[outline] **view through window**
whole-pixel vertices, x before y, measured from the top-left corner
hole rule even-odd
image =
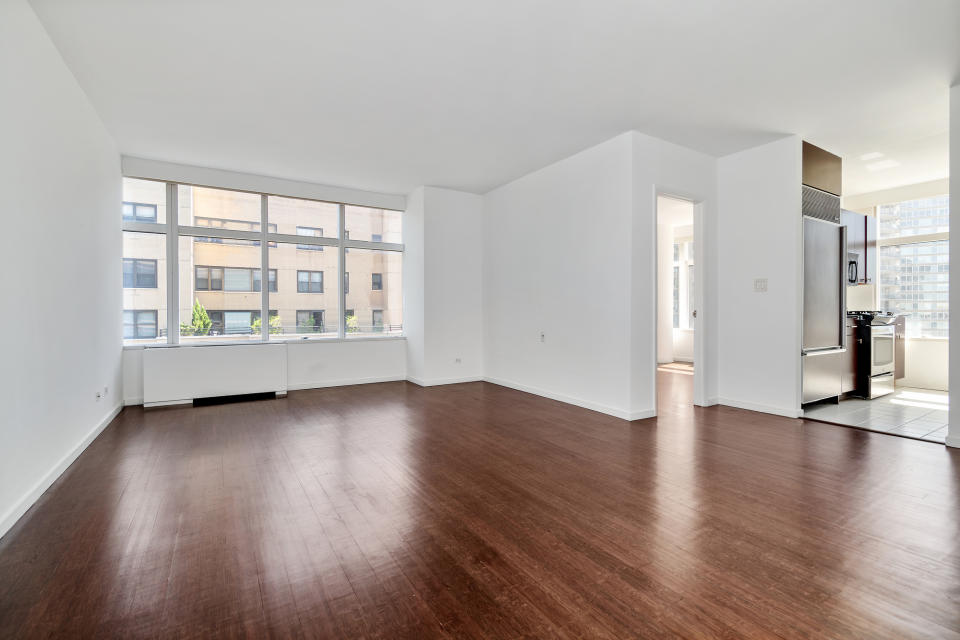
[[[396,211],[124,177],[123,230],[124,341],[128,344],[255,341],[400,334],[402,330],[402,214]],[[348,282],[346,271],[353,271],[356,284],[349,292],[339,284]]]
[[[879,233],[879,301],[882,309],[906,315],[907,337],[948,338],[949,312],[949,196],[944,195],[879,206],[877,210]]]

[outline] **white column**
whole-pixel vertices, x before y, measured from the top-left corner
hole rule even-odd
[[[949,305],[951,313],[958,316],[950,321],[949,338],[949,390],[953,406],[949,411],[949,427],[946,442],[948,446],[960,448],[960,410],[955,409],[957,400],[960,399],[960,241],[951,241],[950,246],[950,278]],[[952,231],[954,220],[960,221],[960,83],[950,88],[950,168],[950,226]],[[957,223],[958,235],[960,239],[960,222]]]

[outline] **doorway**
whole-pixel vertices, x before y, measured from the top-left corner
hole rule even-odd
[[[697,206],[693,201],[674,196],[657,194],[656,201],[657,260],[656,367],[657,412],[674,408],[689,407],[694,404],[694,381],[697,377],[696,346],[697,311],[698,307],[696,267],[697,258],[696,229]]]

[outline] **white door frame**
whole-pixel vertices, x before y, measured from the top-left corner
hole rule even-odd
[[[696,314],[694,321],[694,383],[693,404],[699,406],[710,406],[707,394],[707,378],[709,370],[706,353],[707,327],[711,319],[706,311],[706,292],[705,263],[708,252],[705,246],[704,214],[706,206],[705,200],[695,194],[671,188],[665,188],[654,185],[653,192],[653,210],[652,223],[653,251],[652,298],[651,303],[653,322],[651,337],[652,355],[652,394],[654,415],[657,415],[657,350],[657,342],[659,326],[659,239],[657,226],[659,217],[657,197],[667,197],[687,201],[693,203],[694,253],[694,277],[695,283],[694,298]]]

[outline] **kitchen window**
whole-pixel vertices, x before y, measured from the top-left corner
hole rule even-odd
[[[877,206],[876,211],[878,219],[879,287],[878,296],[881,309],[905,315],[907,336],[918,338],[948,338],[949,317],[949,196],[944,195]]]

